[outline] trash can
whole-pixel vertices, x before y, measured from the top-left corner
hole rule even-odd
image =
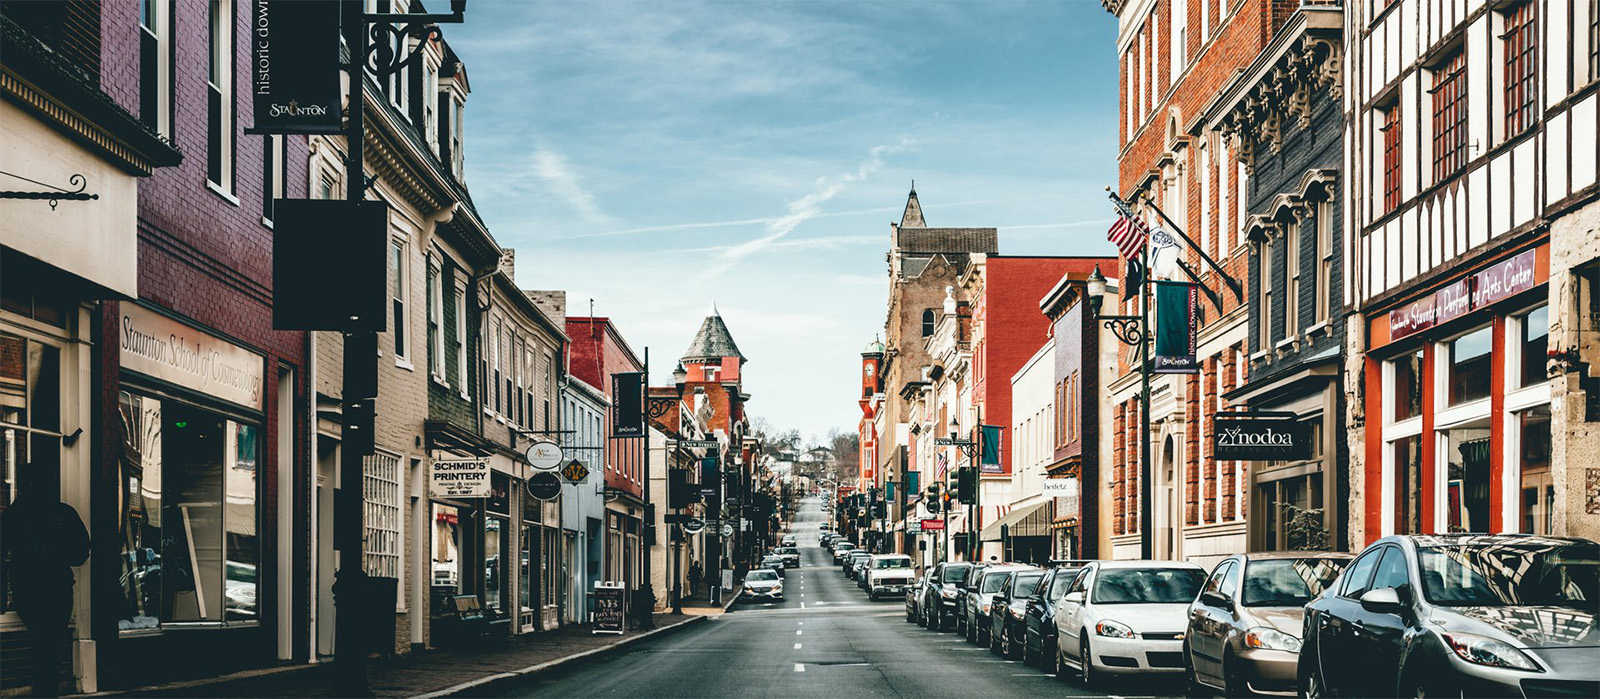
[[[396,604],[399,582],[398,578],[369,576],[365,580],[365,593],[362,597],[362,627],[366,641],[365,646],[368,651],[386,657],[394,654],[396,638]]]

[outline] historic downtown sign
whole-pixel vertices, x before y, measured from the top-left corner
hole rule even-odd
[[[340,2],[292,0],[254,0],[251,9],[249,39],[252,51],[251,74],[254,123],[247,133],[274,134],[335,134],[341,132],[340,27]]]

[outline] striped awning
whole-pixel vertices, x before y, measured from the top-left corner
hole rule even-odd
[[[1001,526],[1009,527],[1009,536],[1049,536],[1051,520],[1050,501],[1046,500],[1031,505],[1015,508],[1004,516],[984,527],[981,533],[981,541],[1001,541]]]

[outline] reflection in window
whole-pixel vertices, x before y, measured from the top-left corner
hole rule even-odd
[[[1520,318],[1520,343],[1521,351],[1520,386],[1531,386],[1545,382],[1547,378],[1546,370],[1548,353],[1549,327],[1548,307],[1543,306],[1528,313]]]
[[[60,348],[0,332],[0,482],[0,513],[18,498],[23,469],[39,474],[32,486],[58,491],[60,467]],[[11,609],[12,576],[5,561],[0,561],[0,613]]]
[[[175,401],[165,401],[162,410],[164,513],[162,572],[164,587],[163,622],[215,621],[223,619],[222,578],[222,471],[225,443],[224,421],[214,415]]]
[[[1397,440],[1391,444],[1394,475],[1392,485],[1394,504],[1393,522],[1395,534],[1422,534],[1421,519],[1421,439],[1419,435]]]
[[[1518,414],[1520,472],[1519,533],[1552,534],[1554,490],[1550,469],[1551,439],[1550,406],[1543,405]]]
[[[1446,446],[1443,456],[1447,461],[1446,476],[1447,495],[1446,508],[1448,532],[1489,532],[1490,454],[1490,432],[1487,423],[1444,430]]]
[[[487,555],[485,560],[484,597],[484,606],[493,609],[504,609],[503,595],[505,591],[505,545],[508,541],[505,519],[497,517],[489,517],[485,519],[484,534],[484,550]]]
[[[119,405],[123,431],[122,488],[120,493],[123,539],[120,581],[126,605],[118,622],[120,631],[158,628],[161,616],[162,570],[162,425],[161,401],[122,391]]]
[[[1488,397],[1490,390],[1490,362],[1492,346],[1492,328],[1484,327],[1449,342],[1449,405],[1455,405]]]
[[[1390,396],[1394,409],[1393,421],[1398,422],[1418,416],[1421,411],[1421,382],[1423,359],[1423,352],[1419,350],[1393,361],[1394,386]]]
[[[225,473],[225,497],[224,518],[226,535],[224,596],[227,619],[257,619],[258,563],[259,550],[255,515],[260,443],[257,426],[228,421],[228,432],[231,440],[228,467]]]

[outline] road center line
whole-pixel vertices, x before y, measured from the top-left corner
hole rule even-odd
[[[796,636],[801,635],[803,634],[803,630],[796,629]]]
[[[794,645],[794,649],[798,650],[802,649],[802,644],[800,643],[795,643]]]
[[[804,672],[805,668],[804,664],[796,663],[794,666],[794,672]]]

